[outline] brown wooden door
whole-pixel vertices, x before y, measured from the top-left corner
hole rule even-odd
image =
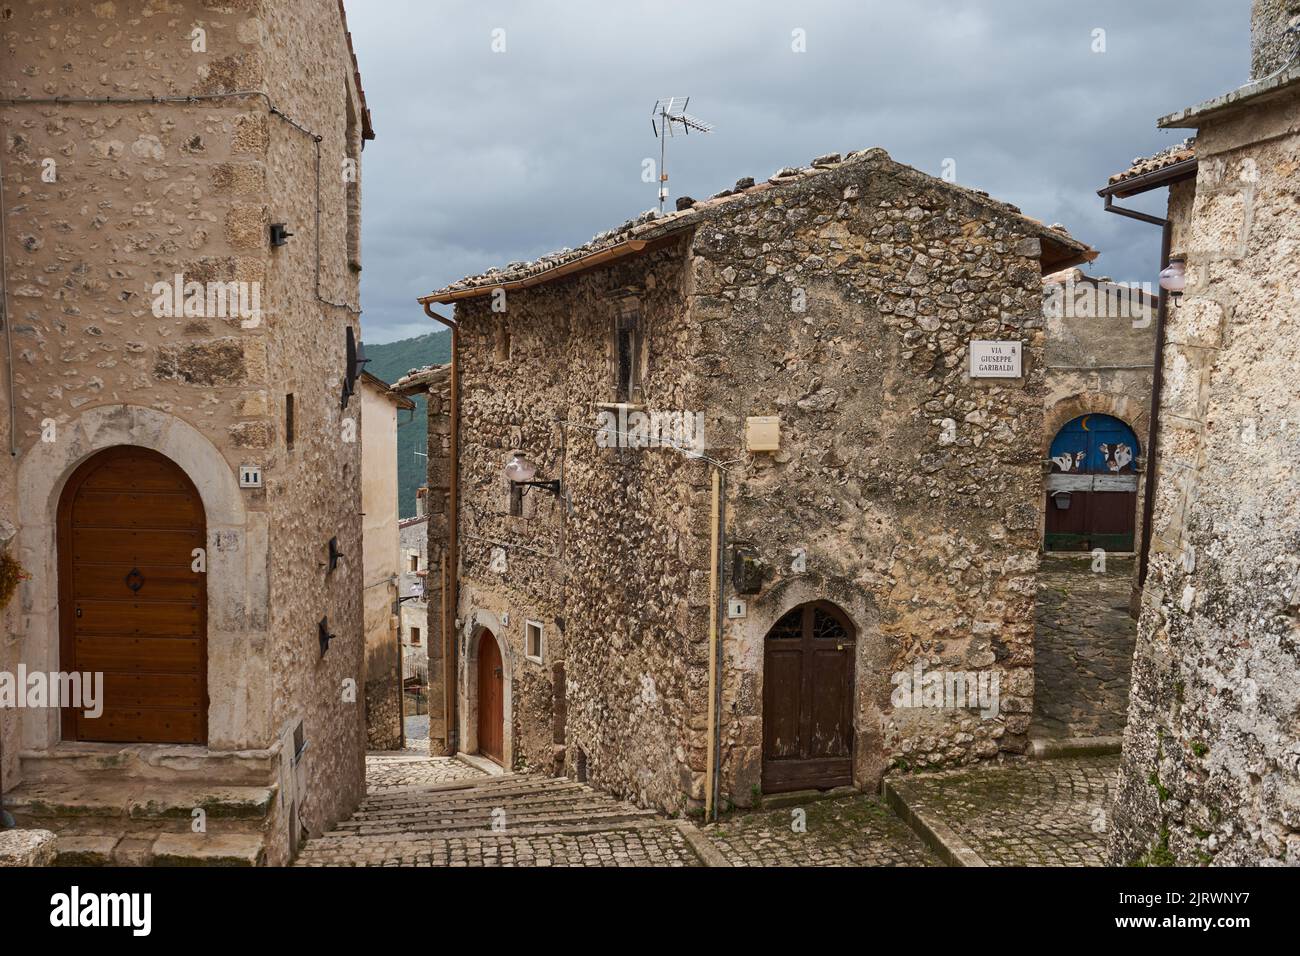
[[[480,752],[499,764],[503,762],[503,667],[499,648],[493,635],[485,630],[480,637],[478,676],[478,739]]]
[[[194,570],[194,550],[206,547],[206,523],[201,499],[186,475],[168,458],[147,449],[119,446],[97,454],[73,472],[62,495],[58,513],[58,538],[61,671],[104,674],[104,708],[99,718],[86,718],[83,708],[64,708],[61,716],[64,740],[205,744],[207,739],[206,575]]]
[[[826,602],[814,602],[791,610],[776,623],[766,637],[764,680],[764,750],[761,787],[766,794],[809,788],[825,789],[852,783],[853,705],[855,638],[853,625],[839,609]]]

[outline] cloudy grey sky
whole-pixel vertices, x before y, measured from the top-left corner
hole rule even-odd
[[[716,125],[715,134],[671,141],[668,166],[672,196],[706,197],[748,174],[759,178],[825,153],[880,146],[898,160],[938,176],[947,157],[956,161],[957,180],[1010,202],[1044,222],[1059,222],[1103,252],[1091,271],[1130,281],[1155,281],[1159,230],[1103,212],[1095,190],[1134,157],[1155,152],[1186,134],[1156,130],[1155,118],[1227,91],[1248,79],[1250,0],[800,0],[531,0],[525,1],[347,0],[349,20],[378,137],[364,153],[364,325],[367,341],[386,342],[432,331],[414,297],[491,266],[574,245],[656,204],[655,184],[641,181],[643,159],[659,155],[648,115],[660,95],[691,95],[691,112]],[[1105,52],[1092,52],[1097,29],[1105,30]],[[806,53],[791,49],[796,29],[806,38]],[[1132,204],[1159,213],[1160,196]],[[497,29],[504,31],[505,52],[492,51]]]

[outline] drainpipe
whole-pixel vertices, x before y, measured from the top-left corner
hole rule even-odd
[[[1130,613],[1135,618],[1140,614],[1141,596],[1149,566],[1150,538],[1157,484],[1157,470],[1156,465],[1160,400],[1162,394],[1166,320],[1169,295],[1162,291],[1158,303],[1155,335],[1156,341],[1148,439],[1147,438],[1146,485],[1143,506],[1138,573],[1130,600]],[[1162,227],[1161,272],[1169,265],[1172,243],[1173,226],[1170,220],[1117,206],[1113,203],[1113,195],[1105,196],[1105,211]]]
[[[714,797],[718,754],[716,731],[720,724],[720,716],[717,712],[716,695],[718,684],[717,661],[718,657],[719,623],[717,610],[719,598],[719,529],[721,469],[713,468],[712,475],[711,515],[710,523],[709,620],[709,654],[707,722],[707,755],[705,789],[705,821],[715,819],[716,806]]]
[[[458,651],[455,630],[455,615],[458,602],[458,544],[459,532],[458,509],[460,392],[459,385],[459,345],[458,322],[434,312],[429,302],[422,304],[426,315],[450,329],[452,343],[450,385],[450,431],[449,448],[448,539],[444,569],[444,589],[450,573],[450,599],[444,598],[442,605],[443,614],[444,718],[446,722],[446,756],[454,756],[458,751],[458,714],[457,685]]]
[[[8,309],[7,254],[7,209],[5,204],[3,159],[0,155],[0,318],[3,322],[5,339],[6,383],[8,394],[9,439],[11,457],[17,458],[19,454],[17,432],[12,329],[11,314]]]

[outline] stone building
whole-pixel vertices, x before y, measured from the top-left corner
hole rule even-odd
[[[398,613],[399,584],[404,570],[399,534],[398,476],[396,471],[398,411],[414,411],[414,402],[394,392],[387,383],[364,371],[360,378],[361,390],[362,484],[366,731],[368,747],[379,750],[395,750],[403,747],[402,697],[403,655]]]
[[[353,809],[364,790],[360,403],[354,399],[359,310],[359,164],[362,145],[373,133],[341,4],[330,0],[52,2],[8,4],[0,21],[0,174],[6,235],[3,301],[13,348],[11,404],[17,420],[18,553],[27,572],[5,653],[32,672],[105,674],[100,715],[76,707],[3,710],[6,802],[22,822],[58,829],[65,862],[285,862],[303,832],[319,833]]]
[[[427,589],[431,580],[435,585],[439,583],[437,576],[431,579],[428,559],[429,536],[428,531],[429,517],[424,511],[427,500],[427,488],[421,487],[417,492],[417,515],[400,523],[401,572],[399,585],[404,599],[401,606],[400,627],[404,678],[418,677],[421,685],[427,684],[427,643],[429,636]]]
[[[452,420],[451,415],[451,366],[439,365],[413,370],[394,384],[394,389],[406,395],[425,395],[427,412],[427,484],[417,490],[417,518],[404,523],[401,531],[403,551],[408,568],[412,560],[425,571],[404,572],[402,586],[407,596],[418,580],[423,585],[422,600],[403,601],[402,620],[405,665],[423,676],[423,689],[429,720],[429,748],[432,756],[454,755],[458,750],[452,706],[456,696],[446,694],[447,663],[453,656],[452,640],[455,629],[454,580],[448,569],[455,556],[450,535],[452,527],[448,519],[455,505],[451,493]],[[423,649],[419,651],[410,639],[413,628],[422,628]]]
[[[1158,120],[1163,129],[1196,129],[1193,175],[1147,178],[1149,188],[1168,185],[1172,258],[1185,260],[1186,293],[1168,310],[1157,427],[1154,511],[1112,845],[1113,862],[1271,864],[1300,860],[1300,691],[1297,687],[1300,598],[1300,483],[1295,436],[1300,407],[1294,372],[1300,357],[1300,267],[1294,252],[1300,242],[1300,177],[1300,4],[1294,0],[1257,0],[1254,7],[1251,81],[1237,90]]]
[[[782,170],[762,184],[748,179],[706,201],[679,200],[675,214],[643,216],[576,249],[471,277],[421,299],[425,306],[454,303],[459,439],[452,443],[459,533],[455,660],[457,744],[511,767],[556,768],[647,805],[675,811],[728,801],[745,806],[760,792],[843,785],[876,786],[884,772],[969,762],[1025,749],[1033,675],[1033,607],[1043,496],[1040,444],[1045,386],[1042,277],[1094,258],[1087,246],[986,195],[922,174],[873,149]]]

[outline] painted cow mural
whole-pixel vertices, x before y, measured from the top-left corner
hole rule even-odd
[[[1067,423],[1056,435],[1049,450],[1050,470],[1046,483],[1045,550],[1050,551],[1091,551],[1099,547],[1113,553],[1133,551],[1136,509],[1138,440],[1132,429],[1120,419],[1108,415],[1094,414],[1081,416]]]

